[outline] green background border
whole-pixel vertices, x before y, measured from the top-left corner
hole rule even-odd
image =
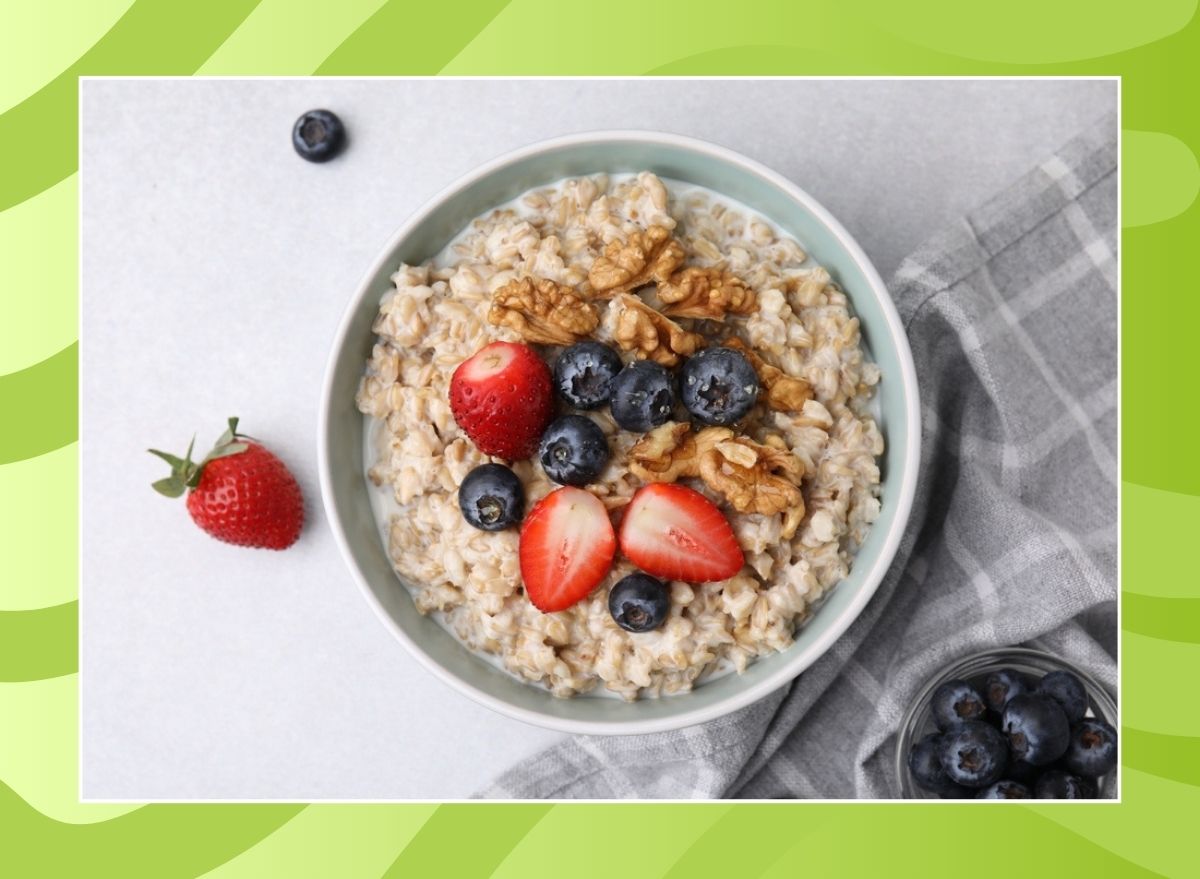
[[[1195,875],[1194,816],[1200,813],[1200,708],[1189,673],[1200,667],[1200,588],[1185,559],[1200,512],[1200,468],[1195,461],[1193,336],[1200,317],[1193,270],[1184,267],[1200,238],[1198,128],[1194,91],[1198,51],[1194,0],[1131,4],[1099,0],[1013,0],[971,13],[961,1],[818,3],[745,0],[719,15],[703,4],[610,0],[601,6],[522,0],[423,5],[399,0],[206,0],[42,0],[35,4],[0,0],[6,38],[0,75],[0,531],[0,873],[13,876],[219,877],[538,876],[731,876],[935,874],[965,869],[977,876],[1093,871],[1098,874]],[[1121,75],[1123,79],[1123,571],[1123,804],[1110,806],[780,805],[82,805],[77,800],[77,76],[107,74],[314,74],[640,74]]]

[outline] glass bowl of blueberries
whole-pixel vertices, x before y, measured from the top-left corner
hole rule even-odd
[[[1114,799],[1117,795],[1117,710],[1109,693],[1087,673],[1061,658],[1034,649],[1010,647],[984,651],[956,661],[931,680],[917,696],[901,722],[895,767],[904,799]]]

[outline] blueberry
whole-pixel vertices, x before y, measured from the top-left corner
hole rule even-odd
[[[1070,727],[1069,742],[1062,764],[1073,774],[1095,778],[1104,775],[1115,768],[1117,760],[1117,733],[1111,725],[1099,719],[1088,718]]]
[[[1010,780],[1001,780],[980,791],[976,796],[977,799],[1031,799],[1033,795],[1029,788],[1024,784]]]
[[[705,424],[722,426],[733,424],[745,416],[756,402],[759,390],[758,378],[752,366],[742,353],[727,347],[706,348],[688,359],[681,368],[681,398],[684,405],[694,418]]]
[[[610,456],[607,440],[601,428],[588,417],[580,415],[566,415],[553,420],[541,436],[539,455],[541,465],[549,478],[563,485],[583,486],[595,481],[606,466]]]
[[[337,155],[345,141],[345,132],[341,120],[333,113],[327,110],[320,109],[307,112],[297,119],[293,129],[292,140],[296,152],[303,158],[312,162],[325,162]]]
[[[486,531],[499,531],[518,523],[523,515],[525,503],[524,489],[518,477],[507,467],[497,464],[485,464],[475,468],[465,477],[459,489],[459,503],[462,514],[466,521],[475,528]]]
[[[1024,694],[1013,697],[1006,706],[1002,714],[1001,727],[1008,738],[1013,757],[1037,766],[1044,766],[1058,759],[1067,749],[1070,738],[1070,726],[1060,705],[1049,697],[1037,694]]]
[[[1034,790],[1037,799],[1093,799],[1097,797],[1096,785],[1090,780],[1079,777],[1058,769],[1051,769],[1042,774],[1037,781]]]
[[[1030,787],[1034,785],[1042,772],[1042,767],[1035,766],[1021,759],[1011,759],[1005,776],[1010,780],[1015,781]]]
[[[644,573],[633,573],[623,578],[611,587],[608,599],[609,610],[614,620],[621,628],[634,633],[646,632],[658,628],[667,617],[670,607],[669,589],[660,581]]]
[[[930,733],[916,743],[911,750],[908,757],[908,766],[915,782],[920,787],[943,797],[966,798],[971,796],[971,791],[951,781],[940,763],[940,755],[941,733]]]
[[[1003,777],[1008,760],[1008,748],[1004,738],[996,728],[982,721],[968,721],[952,728],[942,735],[940,746],[940,757],[942,766],[951,781],[973,789],[986,787]]]
[[[1012,669],[1002,669],[988,675],[985,682],[984,694],[989,708],[997,714],[1001,713],[1009,700],[1015,696],[1027,693],[1029,688],[1020,674]]]
[[[635,361],[619,372],[612,382],[610,409],[613,418],[620,427],[632,431],[645,432],[664,423],[670,418],[675,402],[675,389],[673,377],[663,366],[652,361]]]
[[[586,341],[571,345],[561,352],[553,367],[553,385],[559,396],[575,409],[590,410],[599,408],[610,400],[613,380],[622,367],[621,359],[612,348],[595,341]]]
[[[1069,672],[1060,670],[1049,673],[1043,677],[1035,691],[1050,697],[1059,703],[1067,717],[1069,723],[1074,724],[1084,719],[1087,711],[1089,702],[1086,690],[1079,678]]]
[[[984,720],[986,713],[986,706],[981,695],[966,682],[961,680],[951,680],[940,685],[933,693],[930,705],[934,721],[940,730],[945,731],[956,725],[965,721]]]

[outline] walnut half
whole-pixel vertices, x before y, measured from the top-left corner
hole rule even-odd
[[[493,325],[508,327],[516,331],[528,342],[566,346],[591,334],[599,324],[599,317],[594,306],[584,300],[570,288],[550,280],[527,277],[510,281],[495,291],[487,320]]]
[[[780,369],[767,363],[738,337],[731,337],[721,342],[725,346],[737,350],[744,355],[754,369],[763,387],[766,391],[765,400],[771,410],[790,412],[800,412],[806,402],[813,399],[813,390],[807,381],[787,375]]]
[[[609,243],[601,255],[597,257],[589,271],[588,280],[594,298],[610,298],[616,294],[630,291],[649,284],[665,282],[684,261],[685,255],[682,246],[665,227],[654,225],[642,232],[633,232],[626,241],[615,240]]]
[[[806,510],[799,485],[804,472],[803,465],[778,436],[767,437],[766,444],[759,444],[745,437],[721,440],[699,455],[700,478],[711,488],[722,493],[730,504],[740,512],[767,515],[783,513],[782,533],[785,538],[792,537]]]
[[[722,320],[727,313],[742,315],[752,313],[757,303],[755,293],[741,279],[729,272],[718,268],[690,267],[674,274],[667,282],[658,284],[657,294],[660,301],[664,303],[663,313],[671,316],[718,320]]]
[[[628,452],[628,468],[634,475],[646,482],[674,482],[681,478],[699,476],[699,464],[696,436],[687,422],[666,422],[643,436]],[[726,431],[731,437],[733,432]]]
[[[698,477],[710,488],[723,495],[729,504],[740,512],[767,515],[783,513],[782,535],[791,539],[804,515],[805,505],[799,486],[804,473],[803,463],[787,448],[781,437],[772,434],[762,445],[744,437],[736,437],[728,428],[710,427],[694,434],[686,423],[668,422],[645,435],[628,453],[630,472],[647,482],[673,482],[685,477]]]
[[[705,341],[702,336],[686,331],[677,324],[636,297],[626,293],[620,293],[614,299],[612,307],[617,310],[613,330],[613,338],[622,349],[634,351],[638,359],[650,359],[666,367],[676,366],[682,357],[693,354],[703,346]]]

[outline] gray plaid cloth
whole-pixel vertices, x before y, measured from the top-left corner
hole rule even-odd
[[[787,687],[723,719],[671,733],[623,737],[574,737],[505,772],[482,796],[521,798],[881,798],[899,795],[893,769],[895,738],[902,714],[918,689],[947,662],[983,648],[1031,642],[1081,664],[1112,690],[1116,688],[1117,504],[1117,125],[1108,117],[903,262],[890,286],[912,345],[924,408],[921,472],[914,511],[895,562],[866,610],[830,651]]]

